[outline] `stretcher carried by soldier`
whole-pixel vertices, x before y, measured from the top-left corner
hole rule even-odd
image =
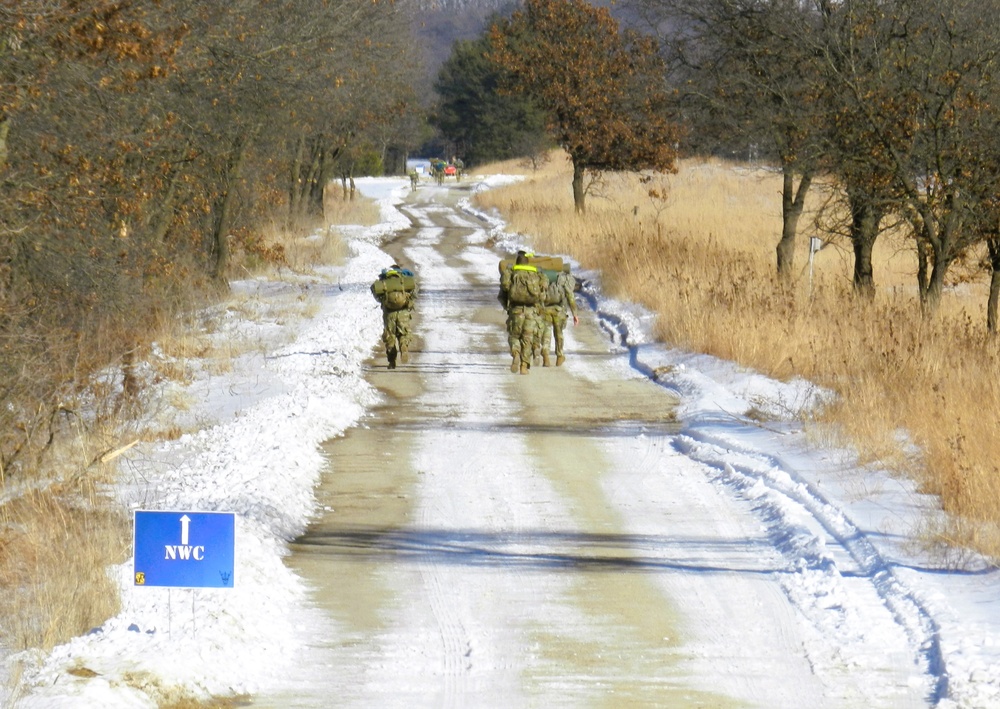
[[[541,256],[521,250],[517,255],[526,257],[527,263],[533,266],[546,277],[545,285],[546,289],[542,302],[537,306],[537,313],[532,344],[532,360],[547,367],[552,365],[550,351],[553,339],[555,340],[556,365],[560,367],[565,362],[564,341],[564,330],[571,314],[575,326],[579,321],[574,293],[577,284],[570,272],[569,265],[558,256]],[[499,265],[501,275],[514,264],[514,259],[503,259]],[[501,300],[505,297],[501,289]]]

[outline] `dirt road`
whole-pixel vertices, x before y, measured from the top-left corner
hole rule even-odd
[[[629,367],[627,354],[612,348],[598,320],[580,300],[581,324],[567,331],[567,363],[562,367],[535,367],[526,377],[510,373],[503,313],[496,300],[498,259],[481,224],[454,208],[464,186],[421,186],[403,208],[414,224],[385,247],[391,256],[417,271],[421,285],[412,361],[390,372],[380,351],[370,362],[369,380],[385,397],[361,426],[328,443],[329,468],[317,497],[325,512],[295,545],[288,563],[311,585],[331,624],[324,641],[316,645],[295,695],[258,698],[255,707],[607,707],[854,706],[849,667],[835,679],[815,675],[792,606],[774,578],[783,565],[745,505],[725,495],[670,443],[675,432],[673,395]],[[887,672],[887,682],[906,682]]]

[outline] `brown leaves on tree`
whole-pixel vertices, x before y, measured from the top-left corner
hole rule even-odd
[[[71,399],[93,372],[137,351],[151,321],[184,306],[177,302],[207,287],[209,279],[225,284],[229,249],[279,263],[284,255],[261,240],[259,225],[290,208],[296,190],[304,184],[309,200],[321,204],[323,188],[333,174],[332,160],[347,146],[392,144],[396,125],[413,111],[412,62],[407,63],[405,18],[393,3],[365,0],[34,0],[0,0],[0,23],[4,27],[0,83],[0,397],[10,404],[0,411],[0,471],[41,451],[60,420],[51,407]],[[320,159],[294,179],[295,147],[311,143]]]
[[[574,165],[574,197],[578,212],[584,210],[583,173],[587,170],[642,170],[673,171],[679,130],[669,119],[664,70],[654,39],[620,31],[617,23],[605,8],[596,8],[581,0],[527,0],[523,9],[514,13],[509,20],[500,21],[490,29],[491,59],[514,78],[508,90],[528,93],[547,112],[549,131],[557,143],[567,151]]]

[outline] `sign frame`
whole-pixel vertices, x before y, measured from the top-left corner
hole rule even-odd
[[[199,588],[233,588],[235,583],[235,514],[231,512],[168,510],[133,510],[133,586],[138,587]]]

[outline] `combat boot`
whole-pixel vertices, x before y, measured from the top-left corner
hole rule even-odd
[[[512,364],[510,370],[513,373],[518,373],[521,366],[520,356],[517,352],[513,356]]]
[[[389,350],[387,353],[388,365],[388,369],[396,369],[396,354],[397,356],[396,350]]]
[[[557,355],[556,362],[556,366],[560,366],[564,363],[565,359],[564,355],[559,354],[561,355]]]
[[[530,363],[522,361],[520,365],[520,374],[525,375],[529,373],[530,369]]]
[[[550,367],[551,365],[550,355],[548,351],[542,351],[542,363],[544,367]]]
[[[409,362],[409,355],[407,346],[402,346],[400,350],[400,358],[402,363],[405,364]]]

